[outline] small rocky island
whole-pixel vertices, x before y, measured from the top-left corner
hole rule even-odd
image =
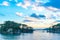
[[[14,22],[12,21],[5,21],[4,24],[0,24],[0,33],[3,34],[14,34],[27,33],[33,33],[33,28],[28,26],[28,25],[23,24]]]

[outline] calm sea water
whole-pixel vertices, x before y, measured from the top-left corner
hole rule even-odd
[[[58,33],[49,33],[45,31],[35,31],[32,33],[24,33],[23,35],[23,33],[20,35],[1,35],[0,33],[0,40],[60,40],[60,34]]]

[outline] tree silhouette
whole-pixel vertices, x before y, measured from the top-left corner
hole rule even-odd
[[[5,23],[1,26],[0,30],[1,28],[1,33],[15,33],[20,30],[20,25],[22,25],[12,21],[5,21]]]
[[[48,30],[51,32],[60,32],[60,23],[57,24],[52,26],[53,27]]]
[[[1,25],[0,29],[0,33],[8,34],[12,34],[23,33],[27,33],[30,32],[28,33],[33,32],[33,28],[28,26],[24,24],[19,23],[21,24],[11,21],[5,21],[5,23],[4,24],[0,24]]]

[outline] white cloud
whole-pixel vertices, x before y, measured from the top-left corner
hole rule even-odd
[[[39,19],[31,17],[25,17],[25,20],[30,20],[32,22],[22,22],[24,23],[35,28],[35,27],[38,28],[46,28],[51,26],[56,23],[56,21],[52,19]]]
[[[46,3],[46,2],[49,2],[49,0],[35,0],[35,2],[32,2],[30,0],[26,0],[24,1],[24,4],[21,3],[20,5],[25,8],[31,7],[31,9],[33,11],[39,12],[37,14],[39,13],[39,14],[44,14],[46,16],[46,19],[53,19],[58,17],[59,18],[58,16],[60,16],[59,14],[60,12],[58,13],[58,12],[60,9],[58,9],[51,6],[48,7],[41,6],[41,4],[38,3],[43,3],[43,2]],[[37,6],[40,5],[40,6]],[[42,13],[41,12],[42,12]],[[58,16],[57,16],[58,15]]]
[[[47,7],[48,10],[53,11],[59,11],[60,9],[52,7],[53,6],[51,6]]]
[[[27,9],[27,7],[31,6],[30,2],[28,1],[24,1],[24,5],[22,2],[15,4],[18,6],[20,6],[26,9]]]
[[[22,5],[21,1],[20,3],[15,4],[18,6],[22,6]]]
[[[38,14],[42,14],[46,16],[46,19],[55,19],[56,17],[56,19],[60,18],[60,12],[59,11],[60,9],[55,8],[50,6],[50,7],[39,6],[33,5],[32,8],[33,11],[36,11],[40,13]]]
[[[35,2],[31,2],[30,0],[24,0],[24,3],[21,2],[16,4],[18,6],[20,6],[26,9],[29,7],[31,7],[31,10],[34,11],[39,12],[35,14],[38,14],[36,15],[42,14],[46,16],[46,18],[44,19],[38,19],[34,18],[27,16],[29,17],[25,16],[24,15],[25,20],[29,20],[33,22],[34,25],[35,22],[37,26],[38,23],[40,27],[40,24],[46,25],[50,25],[49,26],[53,24],[55,22],[56,22],[57,19],[60,19],[60,12],[59,11],[60,9],[55,8],[51,6],[47,7],[41,6],[41,4],[39,4],[41,1],[42,4],[50,1],[46,0],[48,1],[44,0],[45,1],[41,0],[42,1],[38,0],[35,0]],[[32,26],[32,24],[33,23],[29,22],[27,24],[31,25],[29,24],[31,23]],[[21,16],[20,13],[16,13],[20,16]],[[54,18],[55,18],[55,19],[54,20]]]
[[[36,6],[40,5],[49,1],[50,0],[34,0],[36,1],[30,0],[23,0],[25,1],[15,4],[18,6],[20,6],[26,9],[29,7],[33,7],[33,5]],[[39,6],[40,10],[42,10],[41,6],[40,8]],[[35,8],[34,7],[34,9],[35,9]]]
[[[19,16],[23,16],[22,13],[18,12],[16,12],[16,15]]]
[[[7,1],[3,1],[1,5],[0,3],[0,5],[6,6],[9,6],[9,3]]]
[[[25,17],[26,20],[29,20],[33,22],[39,22],[40,20],[35,18],[29,17]]]
[[[46,3],[50,1],[48,0],[34,0],[37,2],[42,3]]]
[[[44,0],[34,0],[36,1],[30,0],[23,0],[25,1],[15,4],[18,6],[20,6],[27,9],[28,7],[32,7],[33,5],[37,6],[41,4],[43,4],[43,2],[47,2],[47,0],[46,1]],[[32,1],[33,1],[33,2],[32,3]]]
[[[40,12],[45,10],[46,9],[42,6],[38,6],[38,7],[34,5],[32,6],[32,10],[39,11],[40,11]]]
[[[56,20],[59,19],[60,19],[60,12],[56,12],[55,14]]]
[[[29,20],[33,22],[38,22],[45,23],[49,24],[47,23],[52,23],[56,20],[52,19],[39,19],[31,17],[25,17],[25,20]]]
[[[52,9],[52,10],[47,9],[46,7],[43,6],[36,6],[34,5],[34,8],[31,9],[34,10],[34,11],[43,12],[42,14],[46,16],[46,19],[36,19],[36,18],[27,17],[26,20],[29,20],[33,22],[26,22],[26,24],[28,23],[29,26],[31,24],[33,26],[35,24],[35,26],[40,27],[41,26],[41,27],[44,27],[45,26],[46,28],[48,24],[48,27],[52,26],[53,25],[57,23],[56,20],[59,20],[60,19],[60,12],[57,11],[57,12],[53,12],[60,9],[59,9],[53,7],[53,8],[49,8]],[[38,25],[40,25],[38,26]],[[43,25],[44,25],[44,26]]]

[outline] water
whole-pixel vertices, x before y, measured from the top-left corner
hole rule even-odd
[[[32,33],[26,33],[19,35],[1,35],[0,33],[0,39],[3,40],[60,40],[60,34],[58,33],[49,33],[45,31],[35,31]]]

